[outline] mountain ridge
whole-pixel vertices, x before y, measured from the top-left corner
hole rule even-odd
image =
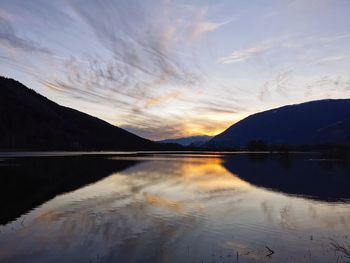
[[[246,147],[250,142],[259,141],[269,145],[305,145],[328,144],[350,144],[350,99],[325,99],[284,106],[253,114],[234,124],[221,133],[214,137],[203,146],[211,148]]]
[[[54,102],[43,96],[19,82],[10,78],[0,77],[0,150],[117,150],[158,149],[156,143],[138,136],[102,120],[77,110],[62,106]]]

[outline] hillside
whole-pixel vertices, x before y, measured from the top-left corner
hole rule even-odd
[[[254,114],[244,119],[233,125],[226,130],[209,141],[205,146],[211,148],[245,147],[252,143],[259,141],[261,143],[268,145],[308,145],[331,144],[350,144],[350,99],[339,99],[331,100],[329,99],[309,102],[295,105],[286,106]]]
[[[73,109],[61,106],[42,96],[18,82],[12,79],[0,77],[0,151],[9,150],[134,150],[157,149],[157,144],[133,134],[99,119]]]

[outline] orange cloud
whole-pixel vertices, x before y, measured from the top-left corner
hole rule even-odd
[[[178,90],[177,91],[173,91],[163,95],[157,96],[153,96],[149,98],[145,101],[145,106],[146,108],[150,108],[158,105],[166,103],[173,100],[179,99],[183,95],[182,91]]]

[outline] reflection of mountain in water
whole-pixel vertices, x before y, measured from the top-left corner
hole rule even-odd
[[[266,188],[289,194],[306,196],[315,199],[327,201],[340,201],[346,199],[350,199],[350,166],[348,162],[332,160],[316,160],[314,156],[302,155],[283,156],[259,154],[251,154],[249,155],[235,155],[226,157],[224,164],[225,168],[232,173],[238,176],[242,179],[257,186]]]
[[[1,183],[0,190],[0,207],[1,211],[0,224],[4,224],[12,220],[31,209],[32,209],[59,194],[77,189],[87,184],[95,182],[106,176],[110,175],[111,173],[123,170],[137,162],[135,161],[119,161],[93,156],[73,156],[69,157],[20,158],[12,159],[4,159],[0,164]]]
[[[115,156],[115,158],[130,158],[141,162],[121,172],[115,173],[87,186],[52,199],[34,210],[1,228],[0,241],[0,261],[13,262],[169,262],[232,262],[236,253],[240,254],[239,262],[286,262],[295,250],[295,262],[305,262],[312,249],[314,262],[335,262],[336,257],[333,253],[323,254],[325,243],[310,241],[310,234],[327,238],[330,232],[332,237],[338,238],[349,232],[348,204],[314,202],[301,198],[293,198],[261,189],[257,189],[228,171],[221,163],[227,159],[216,156],[206,157],[198,155],[161,155],[156,156]],[[87,165],[79,169],[95,169],[93,163],[100,166],[98,171],[108,166],[111,160],[94,160],[86,158],[79,163]],[[271,258],[266,258],[265,245],[272,240],[273,244],[272,248],[279,252]],[[253,165],[256,160],[247,158],[247,162],[243,164]],[[233,163],[238,161],[233,157]],[[293,251],[286,249],[292,247]],[[27,167],[36,168],[32,165]]]

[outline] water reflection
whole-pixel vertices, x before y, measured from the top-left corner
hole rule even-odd
[[[321,159],[319,157],[308,154],[288,155],[246,154],[248,155],[232,155],[225,158],[224,166],[232,173],[237,175],[244,180],[254,185],[290,194],[328,201],[342,201],[350,200],[350,163],[344,160],[337,160]]]
[[[69,193],[58,196],[12,222],[0,228],[0,262],[203,262],[331,262],[343,259],[340,252],[335,252],[330,243],[348,244],[350,240],[346,233],[350,233],[350,206],[348,202],[337,203],[294,197],[254,186],[252,181],[244,180],[242,174],[248,171],[242,164],[253,166],[257,165],[249,157],[241,159],[236,156],[215,156],[198,158],[194,156],[175,156],[170,155],[158,157],[141,156],[127,158],[132,165],[125,169],[117,169],[108,177]],[[107,157],[105,165],[113,162],[112,170],[126,162],[126,158]],[[273,249],[275,253],[268,258],[266,246]],[[240,177],[231,172],[236,164]],[[295,161],[291,160],[289,169],[294,169]],[[23,167],[22,176],[26,174]],[[285,172],[279,168],[278,172]]]
[[[138,162],[134,160],[127,160],[114,162],[105,157],[99,156],[76,156],[66,157],[53,156],[49,157],[3,158],[0,162],[0,174],[1,178],[0,191],[0,208],[2,212],[0,215],[0,224],[6,223],[12,220],[31,209],[54,197],[59,194],[77,189],[87,184],[95,182],[117,171],[122,170]]]

